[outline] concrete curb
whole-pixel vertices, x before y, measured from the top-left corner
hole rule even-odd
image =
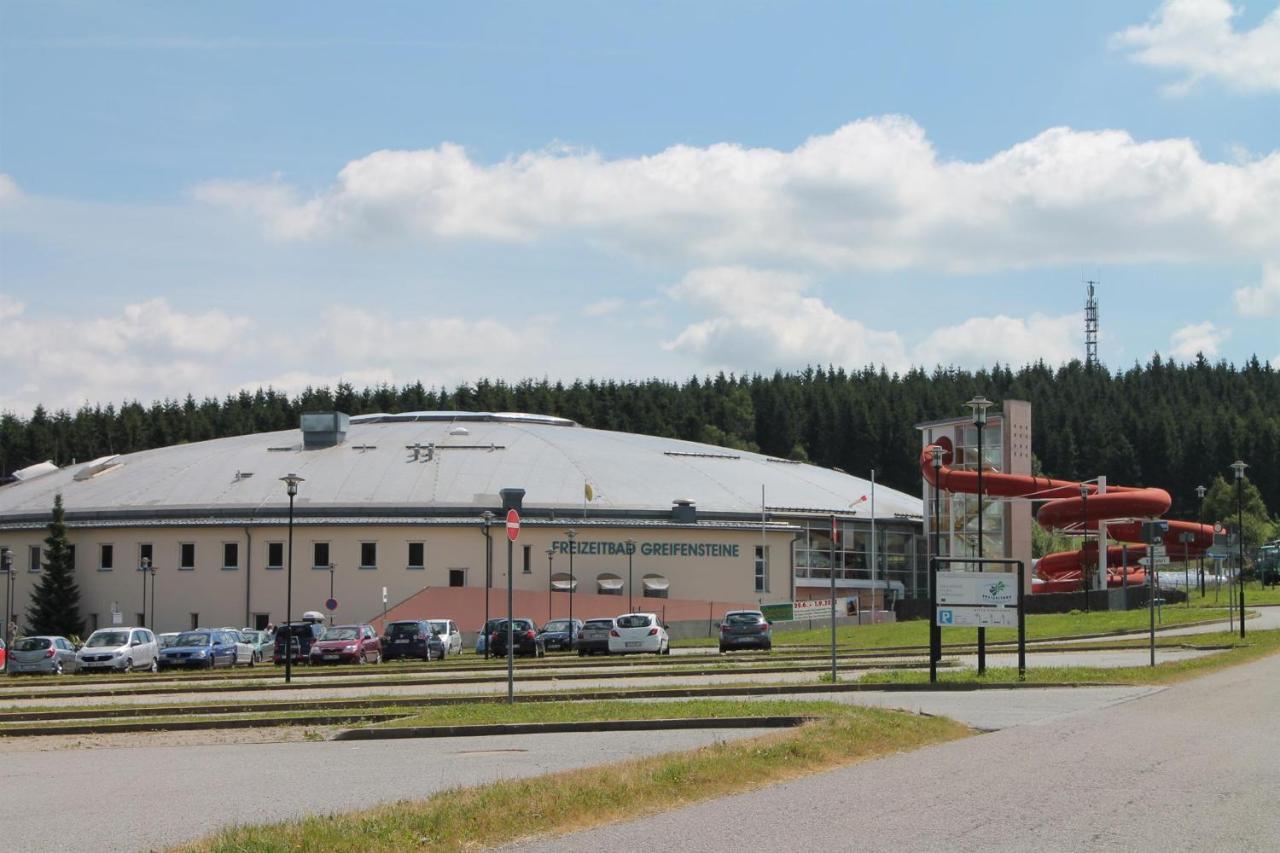
[[[404,712],[390,713],[366,713],[270,719],[208,720],[90,724],[70,726],[31,726],[0,729],[0,737],[78,735],[178,731],[221,730],[260,728],[270,728],[284,726],[323,726],[366,721],[385,721],[405,716]]]
[[[797,726],[817,718],[806,716],[763,716],[759,717],[687,718],[641,720],[626,720],[431,726],[372,729],[347,729],[336,734],[332,740],[380,740],[387,739],[461,737],[588,732],[684,730],[718,728],[784,728]]]

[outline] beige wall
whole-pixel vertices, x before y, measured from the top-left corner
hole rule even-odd
[[[137,570],[140,543],[151,543],[156,571],[154,629],[165,631],[188,629],[194,613],[202,626],[243,625],[246,621],[246,592],[248,584],[248,616],[263,612],[273,623],[284,621],[287,572],[266,567],[269,542],[287,542],[287,526],[239,526],[83,528],[68,524],[68,538],[76,547],[76,570],[86,631],[92,627],[90,614],[97,613],[99,626],[110,625],[111,602],[117,602],[126,624],[133,624],[142,608],[142,577]],[[335,566],[336,621],[363,621],[382,615],[381,589],[386,586],[391,607],[427,587],[448,587],[450,569],[464,569],[467,586],[484,586],[484,539],[479,526],[345,525],[297,523],[294,528],[293,593],[295,615],[309,609],[320,610],[329,593],[330,571],[312,568],[314,542],[329,542],[329,559]],[[660,574],[670,582],[670,598],[705,600],[784,601],[789,599],[791,530],[771,530],[767,535],[769,555],[769,592],[755,592],[754,555],[762,537],[759,529],[640,528],[579,528],[573,568],[580,593],[596,593],[596,577],[608,571],[626,581],[628,564],[625,553],[607,553],[607,542],[620,547],[629,537],[639,543],[632,562],[636,598],[640,599],[644,575]],[[569,571],[565,527],[526,523],[513,550],[516,589],[544,591],[548,581],[547,549],[557,542],[552,568],[556,574]],[[21,626],[39,573],[28,571],[28,546],[42,544],[44,530],[0,534],[0,544],[13,549],[16,585],[14,611]],[[492,526],[495,585],[505,586],[506,540],[502,525]],[[714,546],[730,553],[708,556],[653,551],[654,544],[667,546]],[[407,569],[409,542],[425,542],[425,569]],[[359,569],[361,542],[377,542],[377,568]],[[196,544],[194,570],[178,570],[181,542]],[[238,543],[239,568],[223,568],[223,543]],[[98,570],[101,543],[113,545],[114,569]],[[523,546],[530,546],[530,573],[523,572]]]

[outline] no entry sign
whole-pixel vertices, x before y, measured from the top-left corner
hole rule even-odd
[[[509,540],[514,542],[518,537],[520,529],[520,515],[514,508],[508,511],[506,518],[506,533]]]

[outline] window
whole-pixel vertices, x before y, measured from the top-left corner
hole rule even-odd
[[[100,548],[99,571],[110,571],[113,569],[114,555],[114,549],[112,544],[100,544]]]
[[[621,596],[623,593],[623,579],[618,575],[611,573],[602,573],[596,578],[597,588],[597,594],[602,595],[614,595]]]
[[[141,625],[145,625],[146,620],[145,617],[145,613],[141,612],[137,612],[135,623]]]
[[[327,570],[330,563],[330,551],[328,542],[315,542],[313,545],[313,568]]]
[[[41,548],[38,546],[29,546],[28,552],[29,556],[29,572],[38,572],[41,567]]]
[[[267,542],[267,554],[266,569],[284,569],[284,555],[285,547],[283,542]]]
[[[96,613],[90,613],[90,633],[97,630],[99,627],[99,615]]]
[[[190,615],[190,630],[197,630],[199,626],[199,612],[191,612]]]
[[[377,569],[377,542],[360,542],[360,569]]]
[[[179,547],[180,549],[179,570],[195,570],[195,555],[196,551],[194,543],[180,543]]]
[[[153,547],[151,543],[140,543],[138,547],[138,564],[140,568],[143,560],[147,560],[149,563],[153,563]]]
[[[270,622],[270,618],[268,613],[255,613],[253,616],[253,622],[255,630],[265,631]]]
[[[407,569],[425,569],[425,546],[423,542],[410,542],[408,545],[408,554]]]
[[[232,542],[228,542],[223,544],[223,570],[230,570],[238,569],[239,565],[238,554],[238,543]]]
[[[466,569],[449,569],[449,587],[461,587],[465,586],[465,579]]]
[[[650,598],[668,598],[669,590],[669,582],[665,577],[655,574],[648,574],[642,579],[643,591],[643,597]]]
[[[768,559],[767,548],[764,546],[755,546],[755,592],[769,592],[768,577]]]
[[[74,570],[76,566],[76,546],[73,544],[68,544],[68,555],[71,567]]]
[[[532,545],[525,545],[523,548],[523,574],[529,574],[532,572]]]

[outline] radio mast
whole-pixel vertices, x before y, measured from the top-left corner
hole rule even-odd
[[[1096,367],[1098,363],[1097,345],[1098,327],[1098,304],[1094,287],[1100,282],[1093,280],[1087,280],[1087,297],[1085,309],[1085,324],[1086,368]]]

